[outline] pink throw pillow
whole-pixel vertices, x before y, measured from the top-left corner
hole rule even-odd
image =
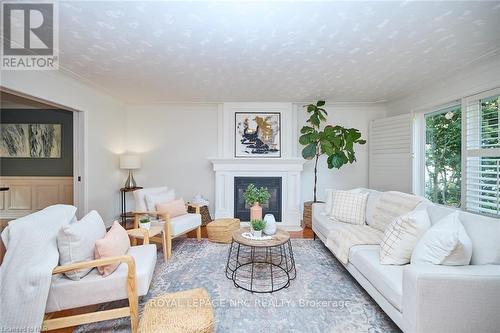
[[[100,239],[95,242],[95,258],[97,259],[123,255],[127,253],[130,247],[130,240],[128,236],[127,232],[116,220],[112,226],[103,239]],[[116,263],[97,267],[99,272],[105,277],[109,275],[115,271],[119,265],[119,263]]]
[[[161,213],[169,213],[170,217],[172,218],[183,215],[187,214],[187,209],[184,201],[181,197],[181,199],[175,200],[165,203],[156,204],[156,210]]]

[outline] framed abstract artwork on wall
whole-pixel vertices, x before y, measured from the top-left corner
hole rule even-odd
[[[11,124],[5,123],[0,125],[0,157],[5,158],[61,158],[61,150],[62,128],[61,124]]]
[[[235,157],[258,158],[281,158],[281,116],[279,112],[235,112]]]

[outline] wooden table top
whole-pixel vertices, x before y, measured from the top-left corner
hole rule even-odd
[[[284,244],[290,240],[290,234],[286,231],[277,228],[276,234],[272,235],[272,239],[268,240],[255,240],[247,239],[241,235],[246,232],[250,232],[250,227],[245,227],[238,230],[234,231],[232,236],[234,241],[240,244],[253,247],[267,247],[278,246]]]
[[[123,187],[125,188],[120,188],[120,191],[123,192],[131,192],[141,189],[143,189],[143,187],[139,187],[127,188]]]

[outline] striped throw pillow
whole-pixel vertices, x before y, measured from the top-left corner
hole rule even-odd
[[[389,224],[385,230],[384,237],[380,245],[380,264],[398,265],[402,265],[410,263],[412,253],[418,242],[427,230],[432,226],[426,210],[417,210],[397,217]]]

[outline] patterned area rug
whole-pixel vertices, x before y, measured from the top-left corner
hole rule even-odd
[[[160,250],[158,254],[158,259],[152,283],[148,294],[140,299],[140,313],[146,301],[153,297],[166,292],[172,292],[201,287],[207,289],[213,302],[217,332],[397,332],[401,332],[363,289],[334,257],[321,241],[297,239],[292,240],[298,278],[292,281],[289,288],[270,294],[253,294],[234,287],[232,282],[225,277],[225,269],[229,245],[212,243],[207,240],[198,242],[194,239],[180,239],[174,241],[173,258],[165,264]],[[129,332],[129,318],[114,320],[80,326],[75,332]],[[104,305],[103,309],[122,306],[128,302],[122,301]]]

